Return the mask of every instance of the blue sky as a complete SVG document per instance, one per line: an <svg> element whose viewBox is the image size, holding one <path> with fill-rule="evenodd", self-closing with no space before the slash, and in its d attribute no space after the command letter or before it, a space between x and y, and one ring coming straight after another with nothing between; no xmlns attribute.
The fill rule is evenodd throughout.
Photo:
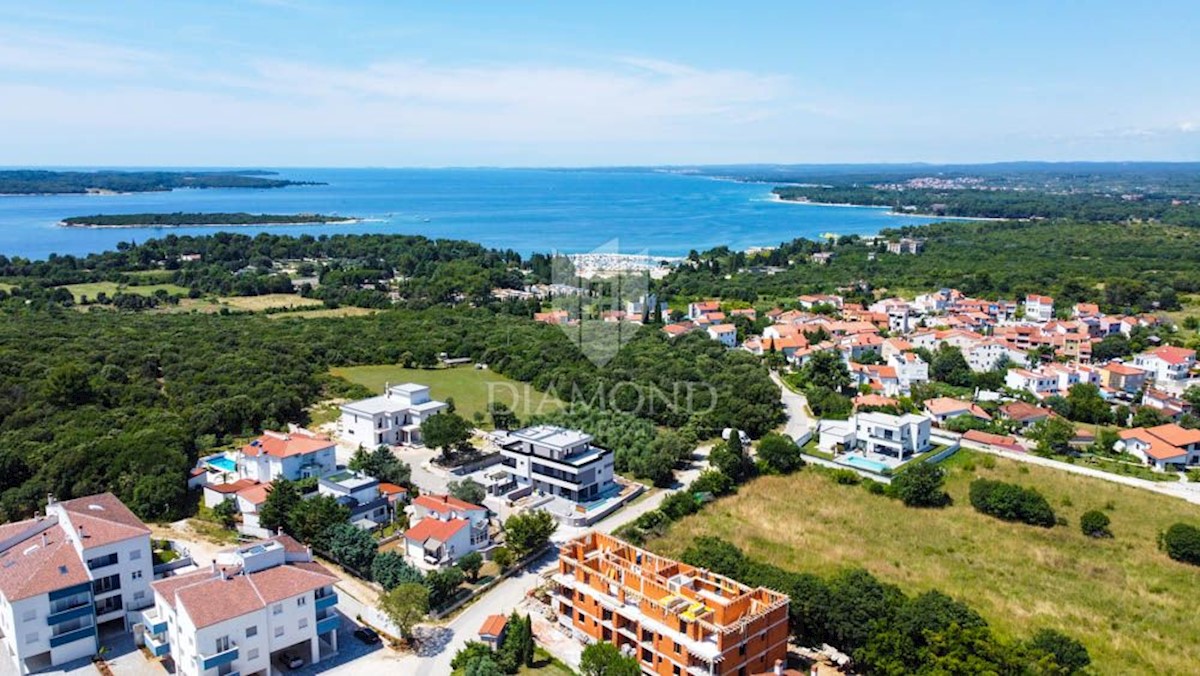
<svg viewBox="0 0 1200 676"><path fill-rule="evenodd" d="M1199 160L1200 152L1199 2L1186 2L871 2L325 2L297 0L70 3L5 1L0 26L0 165L337 166L555 166L761 162L965 162L1015 160Z"/></svg>

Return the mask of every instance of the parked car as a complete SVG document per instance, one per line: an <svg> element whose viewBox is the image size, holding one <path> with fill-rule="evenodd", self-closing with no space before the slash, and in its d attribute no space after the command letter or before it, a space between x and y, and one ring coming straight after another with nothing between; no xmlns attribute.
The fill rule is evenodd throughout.
<svg viewBox="0 0 1200 676"><path fill-rule="evenodd" d="M360 627L354 630L353 635L362 642L369 645L380 643L381 640L378 634L372 629L368 627Z"/></svg>
<svg viewBox="0 0 1200 676"><path fill-rule="evenodd" d="M288 668L293 670L301 668L305 665L305 660L301 657L297 655L284 654L283 659Z"/></svg>

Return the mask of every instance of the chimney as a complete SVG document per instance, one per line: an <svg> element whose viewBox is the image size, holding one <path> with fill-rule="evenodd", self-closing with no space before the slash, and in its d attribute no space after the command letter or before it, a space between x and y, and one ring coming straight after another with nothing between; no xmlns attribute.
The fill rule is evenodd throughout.
<svg viewBox="0 0 1200 676"><path fill-rule="evenodd" d="M78 526L78 535L81 540L87 537L85 533L85 530L83 525L82 524Z"/></svg>
<svg viewBox="0 0 1200 676"><path fill-rule="evenodd" d="M47 505L51 505L55 504L56 501L54 496L52 493L48 493L47 496Z"/></svg>
<svg viewBox="0 0 1200 676"><path fill-rule="evenodd" d="M44 530L41 534L41 543L42 547L46 547L48 544L48 535Z"/></svg>

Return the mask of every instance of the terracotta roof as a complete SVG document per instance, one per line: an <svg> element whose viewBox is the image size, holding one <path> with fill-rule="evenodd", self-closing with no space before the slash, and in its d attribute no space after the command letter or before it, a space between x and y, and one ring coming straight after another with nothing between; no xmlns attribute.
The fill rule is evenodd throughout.
<svg viewBox="0 0 1200 676"><path fill-rule="evenodd" d="M78 532L83 527L83 547L86 549L150 534L150 529L112 493L104 493L57 503L66 512L73 528Z"/></svg>
<svg viewBox="0 0 1200 676"><path fill-rule="evenodd" d="M1039 418L1044 418L1049 416L1052 411L1019 401L1015 401L1001 407L1002 412L1011 419L1021 421Z"/></svg>
<svg viewBox="0 0 1200 676"><path fill-rule="evenodd" d="M428 494L417 497L412 504L434 511L441 513L448 513L456 511L484 510L484 507L465 502L447 494Z"/></svg>
<svg viewBox="0 0 1200 676"><path fill-rule="evenodd" d="M487 617L479 631L479 636L494 637L499 637L505 630L507 623L507 617L499 614L495 614Z"/></svg>
<svg viewBox="0 0 1200 676"><path fill-rule="evenodd" d="M404 494L408 493L408 489L398 485L386 482L381 482L378 487L379 492L385 495Z"/></svg>
<svg viewBox="0 0 1200 676"><path fill-rule="evenodd" d="M334 442L329 437L300 431L290 433L267 432L254 441L242 448L243 453L252 457L264 454L280 458L311 453L334 446Z"/></svg>
<svg viewBox="0 0 1200 676"><path fill-rule="evenodd" d="M1147 431L1166 442L1176 446L1184 446L1192 444L1200 443L1200 430L1190 429L1184 428L1174 423L1170 423L1149 428Z"/></svg>
<svg viewBox="0 0 1200 676"><path fill-rule="evenodd" d="M947 397L938 397L926 401L924 405L929 412L934 415L944 415L958 411L969 412L972 406L969 402Z"/></svg>
<svg viewBox="0 0 1200 676"><path fill-rule="evenodd" d="M260 505L264 503L270 491L270 484L255 484L237 491L237 495L241 498L246 500L253 505Z"/></svg>
<svg viewBox="0 0 1200 676"><path fill-rule="evenodd" d="M338 578L317 563L316 569L296 564L277 566L249 574L248 577L264 603L270 604L334 584Z"/></svg>
<svg viewBox="0 0 1200 676"><path fill-rule="evenodd" d="M853 401L854 407L871 406L894 406L899 404L898 400L893 398L877 394L866 394L856 396Z"/></svg>
<svg viewBox="0 0 1200 676"><path fill-rule="evenodd" d="M1196 351L1188 349L1172 346L1162 346L1149 353L1165 362L1175 365L1182 364L1194 360Z"/></svg>
<svg viewBox="0 0 1200 676"><path fill-rule="evenodd" d="M727 333L736 332L736 326L732 324L719 324L708 327L708 330L717 333Z"/></svg>
<svg viewBox="0 0 1200 676"><path fill-rule="evenodd" d="M308 553L308 548L291 536L286 534L281 533L268 539L278 542L283 546L285 553L289 553L293 554L298 553Z"/></svg>
<svg viewBox="0 0 1200 676"><path fill-rule="evenodd" d="M457 532L468 525L468 521L456 518L444 521L434 518L424 518L405 532L406 539L421 543L431 538L435 539L441 542L446 542Z"/></svg>
<svg viewBox="0 0 1200 676"><path fill-rule="evenodd" d="M205 490L211 490L223 494L233 494L256 485L258 483L249 479L240 479L231 483L219 484L210 484L205 486Z"/></svg>
<svg viewBox="0 0 1200 676"><path fill-rule="evenodd" d="M967 440L1019 451L1023 450L1022 448L1013 437L994 434L985 432L978 430L970 430L963 434L963 438Z"/></svg>
<svg viewBox="0 0 1200 676"><path fill-rule="evenodd" d="M212 625L262 609L271 604L331 585L338 579L320 564L309 562L285 564L248 574L234 570L223 573L218 569L210 568L154 582L151 587L173 607L181 605L198 628Z"/></svg>
<svg viewBox="0 0 1200 676"><path fill-rule="evenodd" d="M247 577L243 575L233 575L226 579L219 573L214 573L210 570L206 578L176 590L176 602L188 615L198 629L250 613L263 608L265 604Z"/></svg>
<svg viewBox="0 0 1200 676"><path fill-rule="evenodd" d="M60 527L51 524L46 530L36 533L14 544L0 555L0 589L9 602L29 598L67 587L86 583L90 580L85 567L76 550ZM18 523L26 528L35 530L36 523L32 519ZM15 532L10 531L10 537L15 536ZM43 532L46 536L44 544L42 538Z"/></svg>
<svg viewBox="0 0 1200 676"><path fill-rule="evenodd" d="M1130 376L1142 375L1146 372L1142 370L1119 362L1114 362L1105 365L1101 368L1119 375Z"/></svg>

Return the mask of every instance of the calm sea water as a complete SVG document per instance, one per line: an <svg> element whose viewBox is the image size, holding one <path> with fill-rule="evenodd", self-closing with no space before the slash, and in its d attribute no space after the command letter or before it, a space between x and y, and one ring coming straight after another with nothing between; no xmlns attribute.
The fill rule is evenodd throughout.
<svg viewBox="0 0 1200 676"><path fill-rule="evenodd" d="M476 241L490 247L510 248L525 254L535 251L588 252L612 243L622 252L676 257L725 244L736 249L772 245L799 237L817 238L823 233L870 234L887 227L928 222L935 219L889 215L885 209L796 205L771 201L769 185L745 184L657 172L637 173L502 169L281 169L283 178L324 182L328 184L265 190L220 189L108 195L0 196L0 254L41 259L52 253L77 255L113 249L119 241L142 241L172 233L200 235L218 232L220 228L79 229L56 226L57 221L68 216L146 212L217 212L288 213L311 212L362 217L365 222L335 225L224 228L246 234L266 231L291 234L402 233Z"/></svg>

